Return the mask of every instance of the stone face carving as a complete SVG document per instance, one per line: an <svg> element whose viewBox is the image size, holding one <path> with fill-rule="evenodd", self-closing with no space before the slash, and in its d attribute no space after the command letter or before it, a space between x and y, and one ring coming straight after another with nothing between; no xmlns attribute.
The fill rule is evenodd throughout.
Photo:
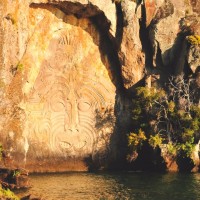
<svg viewBox="0 0 200 200"><path fill-rule="evenodd" d="M30 80L31 75L30 73L24 86L29 82L29 90L23 103L23 107L26 113L25 127L23 133L29 144L29 148L27 156L34 157L56 156L67 157L69 156L82 157L93 154L94 151L98 151L98 148L102 148L100 130L105 129L105 124L102 124L102 129L96 127L97 120L96 113L108 107L113 109L115 97L115 89L108 75L108 72L101 59L101 54L97 46L93 41L96 34L91 24L86 26L87 32L81 27L68 24L63 22L64 28L60 28L54 31L51 35L48 47L45 52L35 79L35 81ZM29 69L29 73L35 67L33 62ZM109 127L105 134L111 134ZM95 41L99 41L96 37ZM89 23L89 20L84 23Z"/></svg>

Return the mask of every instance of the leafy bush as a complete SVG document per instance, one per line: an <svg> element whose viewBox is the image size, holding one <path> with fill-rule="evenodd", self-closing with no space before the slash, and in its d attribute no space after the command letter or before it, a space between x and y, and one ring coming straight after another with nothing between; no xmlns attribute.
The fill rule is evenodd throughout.
<svg viewBox="0 0 200 200"><path fill-rule="evenodd" d="M191 35L187 37L187 40L190 44L195 45L200 45L200 35Z"/></svg>
<svg viewBox="0 0 200 200"><path fill-rule="evenodd" d="M184 158L191 157L191 155L193 151L195 146L193 142L194 141L188 141L184 143L180 143L176 146L177 148L179 156L180 155Z"/></svg>
<svg viewBox="0 0 200 200"><path fill-rule="evenodd" d="M14 170L13 177L15 177L20 176L21 172L18 170Z"/></svg>
<svg viewBox="0 0 200 200"><path fill-rule="evenodd" d="M156 136L151 135L148 141L151 147L152 146L155 150L155 148L160 146L161 145L163 140L160 136L159 134L154 135Z"/></svg>
<svg viewBox="0 0 200 200"><path fill-rule="evenodd" d="M128 136L128 145L131 149L135 151L135 149L136 151L138 147L142 146L143 141L145 141L147 139L144 132L143 132L140 128L138 133L130 133Z"/></svg>
<svg viewBox="0 0 200 200"><path fill-rule="evenodd" d="M177 153L177 149L175 145L171 142L170 141L167 145L167 150L168 154L172 156L176 156Z"/></svg>
<svg viewBox="0 0 200 200"><path fill-rule="evenodd" d="M198 103L193 102L194 96L195 95L194 90L191 86L191 80L184 80L182 76L177 80L170 80L168 90L158 89L154 88L140 87L136 89L136 93L133 102L133 123L134 131L128 135L128 143L130 150L137 151L137 148L140 147L145 139L151 147L152 146L154 149L162 144L167 144L169 154L174 155L178 155L184 157L190 157L194 149L195 144L200 138L200 108Z"/></svg>
<svg viewBox="0 0 200 200"><path fill-rule="evenodd" d="M11 200L20 200L20 198L16 196L13 192L8 189L4 189L0 188L0 198L6 199L4 198Z"/></svg>
<svg viewBox="0 0 200 200"><path fill-rule="evenodd" d="M155 118L154 114L151 112L157 112L156 103L157 102L161 99L165 98L165 93L163 89L158 90L154 88L152 88L140 87L136 89L136 95L134 99L133 100L133 112L132 110L133 118L132 116L133 121L133 125L137 132L140 129L144 130L146 134L150 130L150 126L151 120L154 120Z"/></svg>

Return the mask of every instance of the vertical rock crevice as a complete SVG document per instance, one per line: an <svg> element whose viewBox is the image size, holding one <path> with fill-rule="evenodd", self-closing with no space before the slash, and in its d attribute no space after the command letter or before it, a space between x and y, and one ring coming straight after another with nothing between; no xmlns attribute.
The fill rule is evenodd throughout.
<svg viewBox="0 0 200 200"><path fill-rule="evenodd" d="M149 36L149 27L146 26L147 20L146 12L146 8L144 4L142 4L141 7L141 11L142 15L140 19L139 18L140 32L140 39L142 46L142 51L144 52L145 56L145 68L147 71L147 73L152 73L149 71L152 71L153 67L153 48L151 44L151 42Z"/></svg>
<svg viewBox="0 0 200 200"><path fill-rule="evenodd" d="M102 20L103 16L102 15L98 15L96 16L91 18L91 20L98 31L100 35L100 37L99 48L103 55L102 54L102 58L105 56L109 57L108 58L109 64L110 69L107 69L110 71L111 75L110 77L116 87L116 89L120 92L124 91L123 81L121 71L121 65L120 60L118 56L118 51L116 47L116 42L114 42L112 36L109 34L108 29L105 29L105 26L102 26ZM118 35L119 39L122 36ZM102 60L105 64L104 59L103 58Z"/></svg>

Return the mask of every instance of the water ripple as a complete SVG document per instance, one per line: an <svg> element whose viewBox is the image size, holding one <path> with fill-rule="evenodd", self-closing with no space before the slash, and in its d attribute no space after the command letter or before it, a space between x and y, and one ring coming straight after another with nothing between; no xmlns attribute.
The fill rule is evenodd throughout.
<svg viewBox="0 0 200 200"><path fill-rule="evenodd" d="M173 173L165 174L143 173L74 173L66 173L62 174L38 174L30 176L32 185L31 189L25 193L19 195L33 194L35 196L42 196L46 200L80 200L84 199L89 200L170 200L200 200L200 174L177 174Z"/></svg>

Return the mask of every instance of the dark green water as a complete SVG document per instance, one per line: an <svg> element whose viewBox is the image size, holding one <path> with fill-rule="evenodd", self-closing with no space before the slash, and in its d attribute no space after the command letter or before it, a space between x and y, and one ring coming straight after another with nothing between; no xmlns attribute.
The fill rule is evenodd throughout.
<svg viewBox="0 0 200 200"><path fill-rule="evenodd" d="M200 200L200 174L179 174L171 173L165 174L143 173L134 173L99 173L95 174L87 173L74 173L56 174L32 175L30 176L32 187L27 193L33 194L37 196L42 196L46 200L118 200Z"/></svg>

